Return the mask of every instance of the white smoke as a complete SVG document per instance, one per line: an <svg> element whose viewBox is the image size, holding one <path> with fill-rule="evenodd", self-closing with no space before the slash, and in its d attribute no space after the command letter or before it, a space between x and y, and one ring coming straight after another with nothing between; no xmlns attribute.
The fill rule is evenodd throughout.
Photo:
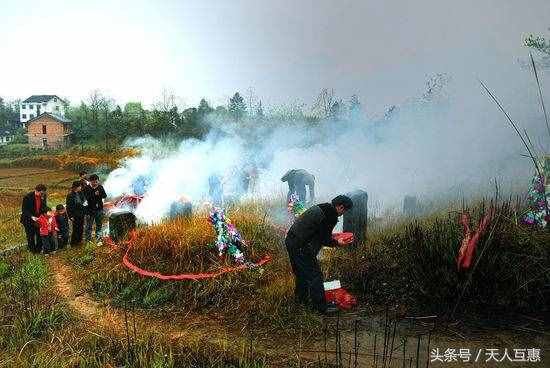
<svg viewBox="0 0 550 368"><path fill-rule="evenodd" d="M285 184L279 180L287 170L295 168L306 169L316 177L316 192L319 201L357 189L367 190L370 200L381 204L381 209L390 206L399 206L404 196L410 194L425 197L447 195L451 197L484 193L496 179L504 187L511 188L518 183L527 185L532 168L528 159L522 157L523 148L500 113L479 88L456 90L450 84L424 97L410 99L386 118L330 121L313 125L306 122L279 123L269 121L269 127L248 124L244 127L227 121L225 132L215 131L203 141L187 140L171 151L162 141L149 138L134 140L130 144L141 148L142 154L138 157L127 159L122 167L112 172L106 182L106 188L111 196L131 193L133 180L144 175L150 182L150 187L136 212L138 218L148 222L158 221L167 213L172 202L184 194L194 202L208 201L208 177L216 172L225 175L224 193L231 192L240 170L254 160L259 166L259 182L254 196L264 198L277 196L286 192ZM521 117L523 126L535 137L544 137L544 125L533 115L525 114ZM538 108L532 94L519 91L515 101L529 106L534 112Z"/></svg>

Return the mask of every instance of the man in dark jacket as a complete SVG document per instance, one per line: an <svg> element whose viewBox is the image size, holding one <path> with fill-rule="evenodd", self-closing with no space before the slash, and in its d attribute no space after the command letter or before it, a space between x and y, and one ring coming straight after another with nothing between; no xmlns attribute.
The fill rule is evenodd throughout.
<svg viewBox="0 0 550 368"><path fill-rule="evenodd" d="M87 211L85 204L86 201L82 193L82 185L80 181L73 181L71 189L66 199L67 213L72 223L72 230L70 244L73 246L79 245L82 241L84 222L84 217Z"/></svg>
<svg viewBox="0 0 550 368"><path fill-rule="evenodd" d="M326 305L323 283L323 276L317 258L318 253L323 246L333 247L346 245L347 243L333 239L332 232L338 221L338 217L342 215L353 206L351 199L343 195L339 195L333 199L331 203L324 203L313 206L300 215L288 231L285 241L295 279L295 298L298 303L306 304L311 299L312 306L319 312L323 314L336 311L335 307Z"/></svg>
<svg viewBox="0 0 550 368"><path fill-rule="evenodd" d="M86 240L90 242L92 231L93 223L95 223L95 236L94 240L96 240L100 237L101 233L103 217L103 201L107 196L103 186L99 183L99 179L98 175L94 174L89 177L90 183L83 191L88 205L88 213L89 219L86 223Z"/></svg>
<svg viewBox="0 0 550 368"><path fill-rule="evenodd" d="M31 252L36 253L40 252L41 248L41 243L39 231L36 222L40 214L47 206L46 186L42 184L38 184L33 192L28 193L23 197L21 211L20 222L23 226L25 230L28 248Z"/></svg>
<svg viewBox="0 0 550 368"><path fill-rule="evenodd" d="M307 198L306 195L306 185L309 189L310 199L310 203L313 203L315 199L314 187L315 177L304 169L292 169L287 172L280 180L288 183L289 189L287 196L287 204L292 194L294 193L298 194L299 200L305 203Z"/></svg>

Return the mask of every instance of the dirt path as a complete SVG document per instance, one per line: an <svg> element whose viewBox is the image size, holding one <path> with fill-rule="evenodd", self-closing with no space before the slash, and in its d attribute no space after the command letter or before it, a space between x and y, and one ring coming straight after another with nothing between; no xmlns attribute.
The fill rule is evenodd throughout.
<svg viewBox="0 0 550 368"><path fill-rule="evenodd" d="M163 321L151 317L139 312L128 312L94 300L87 292L77 290L75 279L76 275L72 268L63 261L57 254L48 258L49 266L54 278L56 287L60 294L67 300L70 307L86 322L93 326L112 331L123 336L126 332L126 320L131 330L135 322L137 332L161 332L167 335L171 340L184 339L198 339L207 338L213 343L227 341L223 337L227 336L227 331L216 321L198 316L190 316L182 320L173 321L169 324Z"/></svg>
<svg viewBox="0 0 550 368"><path fill-rule="evenodd" d="M90 297L87 293L80 292L75 289L73 281L75 274L71 267L65 264L59 257L54 255L48 258L48 262L55 281L56 288L63 297L67 299L70 307L79 314L84 321L91 323L96 326L100 326L107 329L112 329L117 332L120 333L125 331L125 323L124 314L108 306L101 305Z"/></svg>
<svg viewBox="0 0 550 368"><path fill-rule="evenodd" d="M192 315L176 317L168 323L164 320L157 319L142 313L136 312L135 314L122 310L94 300L88 293L77 289L76 274L72 268L62 260L59 255L48 256L48 263L54 279L56 288L62 297L66 299L71 309L75 311L91 330L95 330L99 333L106 330L122 336L126 336L126 318L131 335L135 324L138 334L150 332L163 334L173 341L181 340L198 342L203 341L220 346L220 348L227 349L229 345L236 346L248 346L248 333L242 331L238 332L228 330L223 324L208 316ZM274 366L279 366L276 361L285 362L288 357L296 354L294 347L282 345L273 346L270 337L265 342L263 338L255 337L254 351L260 351L272 357ZM303 356L312 359L313 355L306 352ZM286 366L282 362L280 366Z"/></svg>

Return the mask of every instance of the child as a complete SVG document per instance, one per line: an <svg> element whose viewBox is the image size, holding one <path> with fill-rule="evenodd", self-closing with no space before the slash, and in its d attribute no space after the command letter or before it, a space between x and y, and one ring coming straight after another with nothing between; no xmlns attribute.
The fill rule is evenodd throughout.
<svg viewBox="0 0 550 368"><path fill-rule="evenodd" d="M59 230L57 236L58 249L62 249L68 244L69 234L69 220L67 215L66 210L62 203L56 206L55 219Z"/></svg>
<svg viewBox="0 0 550 368"><path fill-rule="evenodd" d="M40 215L37 220L37 222L39 225L39 231L42 245L41 254L48 254L51 250L55 252L56 248L56 235L58 230L54 214L48 206L40 211Z"/></svg>

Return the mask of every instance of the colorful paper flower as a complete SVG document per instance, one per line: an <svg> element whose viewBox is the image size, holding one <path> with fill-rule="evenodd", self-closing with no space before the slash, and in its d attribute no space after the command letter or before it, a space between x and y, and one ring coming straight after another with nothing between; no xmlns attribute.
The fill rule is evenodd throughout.
<svg viewBox="0 0 550 368"><path fill-rule="evenodd" d="M220 257L227 253L238 263L243 264L245 263L245 259L240 247L245 244L240 233L228 217L225 216L224 208L213 207L211 211L208 219L215 229L217 236L215 244Z"/></svg>

